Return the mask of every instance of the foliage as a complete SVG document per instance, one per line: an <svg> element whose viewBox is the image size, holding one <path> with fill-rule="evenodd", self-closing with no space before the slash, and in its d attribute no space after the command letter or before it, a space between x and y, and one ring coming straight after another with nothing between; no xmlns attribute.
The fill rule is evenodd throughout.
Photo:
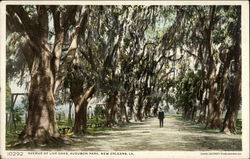
<svg viewBox="0 0 250 159"><path fill-rule="evenodd" d="M105 117L106 112L107 113L105 109L104 108L100 106L96 106L94 110L94 113L97 118L99 118L97 117L101 118Z"/></svg>
<svg viewBox="0 0 250 159"><path fill-rule="evenodd" d="M9 85L9 83L7 83L6 86L6 110L9 111L10 111L11 105L11 89Z"/></svg>
<svg viewBox="0 0 250 159"><path fill-rule="evenodd" d="M178 78L176 82L177 83L176 87L176 91L175 98L176 96L175 107L178 108L179 108L187 106L193 106L196 104L196 100L198 100L198 95L200 84L199 85L200 74L197 72L196 74L193 70L189 69L186 72L184 69L184 71Z"/></svg>
<svg viewBox="0 0 250 159"><path fill-rule="evenodd" d="M52 70L54 78L63 84L55 90L55 98L58 104L62 104L74 97L79 98L90 86L95 85L98 95L106 96L108 101L114 100L113 105L109 104L106 109L96 108L95 113L98 117L105 114L105 117L90 119L88 123L104 122L104 118L108 118L108 110L115 110L115 114L120 114L124 105L133 111L140 120L148 115L150 109L159 107L160 103L172 104L177 109L183 113L190 112L195 115L194 120L200 117L195 114L198 109L201 117L204 110L209 109L209 113L203 114L208 125L213 121L211 113L218 114L220 120L228 120L221 117L223 113L241 104L232 105L229 101L237 81L236 76L239 72L241 58L240 46L240 6L235 6L127 6L86 6L86 22L78 33L77 23L81 17L80 6L47 6L48 29L47 46L53 54L56 43L55 39L58 34L58 27L53 18L62 17L60 25L66 24L62 47L58 52L61 56L53 56L52 65L60 64ZM28 71L27 67L28 59L24 56L26 52L33 53L27 47L27 42L34 41L27 31L28 36L17 31L12 31L7 37L7 69L10 79L14 77L20 78ZM32 21L37 22L38 6L22 6ZM70 57L70 44L77 33L77 48L73 48L74 52ZM8 22L8 29L13 30L13 24ZM13 15L10 10L8 15Z"/></svg>
<svg viewBox="0 0 250 159"><path fill-rule="evenodd" d="M16 123L16 130L13 130L13 125L9 126L6 127L6 145L7 145L12 142L16 141L19 135L23 129L23 128L25 124L24 122L20 122Z"/></svg>

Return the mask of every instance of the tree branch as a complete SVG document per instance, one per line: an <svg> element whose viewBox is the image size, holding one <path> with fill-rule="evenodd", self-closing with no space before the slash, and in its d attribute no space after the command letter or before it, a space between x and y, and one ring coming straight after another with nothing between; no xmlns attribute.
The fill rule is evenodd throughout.
<svg viewBox="0 0 250 159"><path fill-rule="evenodd" d="M17 16L15 14L10 6L6 6L7 13L6 18L7 34L8 37L8 33L14 32L18 32L21 33L25 32L23 25L19 20Z"/></svg>
<svg viewBox="0 0 250 159"><path fill-rule="evenodd" d="M53 6L55 5L51 6L50 7L50 8L52 12L53 18L53 20L55 32L57 35L61 29L60 22L61 22L60 17L60 13L57 9L57 6Z"/></svg>
<svg viewBox="0 0 250 159"><path fill-rule="evenodd" d="M38 41L39 37L36 31L35 31L37 28L37 26L35 22L29 18L28 13L21 7L23 6L17 5L12 5L14 6L9 6L9 10L10 9L15 13L17 14L20 19L23 26L30 39L35 42Z"/></svg>
<svg viewBox="0 0 250 159"><path fill-rule="evenodd" d="M77 10L77 6L65 6L66 10L66 13L64 13L61 15L65 18L62 20L62 28L66 30L68 30L69 27L72 23L74 26L75 21L75 17Z"/></svg>
<svg viewBox="0 0 250 159"><path fill-rule="evenodd" d="M82 14L79 19L76 25L75 34L74 32L73 37L69 48L65 57L64 57L57 74L56 81L57 81L54 88L54 93L57 89L57 87L66 76L68 72L68 68L70 68L73 63L73 61L75 58L78 48L80 35L78 35L82 32L85 32L86 28L86 23L87 25L89 11L86 6L82 8Z"/></svg>

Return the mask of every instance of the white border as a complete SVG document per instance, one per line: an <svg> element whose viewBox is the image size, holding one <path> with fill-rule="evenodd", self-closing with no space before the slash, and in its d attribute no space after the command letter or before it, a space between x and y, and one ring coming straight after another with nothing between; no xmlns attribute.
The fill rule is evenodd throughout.
<svg viewBox="0 0 250 159"><path fill-rule="evenodd" d="M242 5L242 17L241 21L242 27L242 39L241 37L242 43L242 117L243 125L242 132L243 132L242 136L243 152L246 152L249 159L249 3L246 5Z"/></svg>
<svg viewBox="0 0 250 159"><path fill-rule="evenodd" d="M114 156L96 155L85 155L80 156L76 155L72 156L68 155L50 155L49 152L43 151L44 155L28 155L28 153L33 151L20 151L24 153L24 156L18 157L15 156L14 158L122 158L139 158L143 159L152 158L215 158L249 158L249 5L248 1L69 1L71 2L65 1L19 1L13 2L15 1L5 2L1 2L0 11L0 17L1 23L0 36L1 40L0 47L0 84L1 88L0 101L0 110L1 116L0 129L1 137L0 135L1 148L1 152L2 158L7 158L7 152L11 152L9 151L5 151L5 77L5 66L6 62L5 57L6 57L5 48L5 29L6 25L5 6L8 5L15 4L24 5L22 4L30 5L34 4L45 5L51 4L58 5L121 5L241 5L242 7L242 74L242 119L243 123L242 134L242 151L132 151L136 155L131 156L113 155ZM208 155L203 155L200 153L208 153ZM239 155L228 155L231 153L237 154ZM19 152L19 151L10 151L12 152ZM71 151L63 151L69 153ZM79 152L78 150L73 152ZM222 153L228 153L225 155ZM48 155L44 154L48 153Z"/></svg>
<svg viewBox="0 0 250 159"><path fill-rule="evenodd" d="M6 20L6 16L2 16L5 15L5 7L4 5L0 5L0 24L4 24L2 25L0 25L0 42L1 40L0 47L0 149L1 147L0 156L1 154L0 158L2 157L3 153L2 153L5 148L5 119L6 121L5 112L5 84L6 78L5 74L6 74L5 70L6 62L5 58L6 58L6 47L5 41L6 43L5 36ZM5 23L2 23L3 22Z"/></svg>

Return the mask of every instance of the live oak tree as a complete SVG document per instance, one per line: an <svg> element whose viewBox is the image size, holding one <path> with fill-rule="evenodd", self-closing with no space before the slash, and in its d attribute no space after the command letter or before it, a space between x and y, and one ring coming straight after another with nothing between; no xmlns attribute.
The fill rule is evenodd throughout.
<svg viewBox="0 0 250 159"><path fill-rule="evenodd" d="M230 97L226 114L221 131L224 132L236 133L236 123L238 115L238 111L240 110L241 100L241 90L242 84L241 74L242 76L241 69L241 11L239 8L231 9L231 13L235 19L234 23L230 23L233 28L230 32L230 33L232 37L233 43L229 51L227 56L227 60L225 62L224 70L223 74L224 76L228 75L229 65L227 61L230 59L235 61L232 64L233 69L232 71L234 75L234 80L233 85L231 89L233 90L231 94L230 93Z"/></svg>
<svg viewBox="0 0 250 159"><path fill-rule="evenodd" d="M195 61L194 71L199 73L200 79L198 83L192 80L199 88L197 91L197 95L192 98L194 100L198 100L200 113L198 122L206 122L206 128L220 129L223 131L228 131L232 133L236 132L235 126L236 124L236 115L240 107L241 95L239 92L233 98L230 93L229 96L227 92L235 88L236 92L240 90L241 85L240 70L240 49L240 7L236 6L198 6L194 7L184 8L183 13L188 21L183 29L187 28L184 36L188 39L182 42L186 47L184 49L185 53L189 55L189 59L193 58ZM227 114L233 110L233 116L230 115L231 120L231 124L228 124L229 119L229 115L226 115L223 122L222 114L224 109L227 113ZM239 64L237 67L234 67L235 62ZM232 77L236 77L232 80L228 80ZM179 89L184 89L182 85ZM230 103L230 101L234 101L236 103ZM193 104L189 104L190 109ZM196 91L191 90L191 93Z"/></svg>
<svg viewBox="0 0 250 159"><path fill-rule="evenodd" d="M79 66L75 65L74 68L75 70L69 74L66 81L64 82L68 83L68 87L70 88L70 96L74 104L75 108L75 118L74 122L73 131L75 135L78 135L86 133L87 127L87 107L89 99L91 98L96 91L96 88L94 80L86 73L84 68L80 68Z"/></svg>
<svg viewBox="0 0 250 159"><path fill-rule="evenodd" d="M138 60L142 59L144 55L149 56L145 53L141 53L140 48L143 48L143 52L148 44L145 44L144 35L148 24L153 23L153 11L157 9L157 7L151 7L137 6L133 7L129 6L120 6L116 7L110 6L93 6L89 18L89 29L87 26L87 33L81 44L82 48L80 56L86 60L91 67L89 72L93 72L93 76L99 91L108 96L107 103L107 108L109 112L107 115L107 125L113 125L117 123L115 116L119 115L119 122L125 123L129 121L125 105L129 105L132 109L133 102L127 99L130 91L134 92L135 87L133 83L134 79L132 72L135 67ZM139 44L134 40L134 36L141 41ZM136 24L142 26L142 28L135 28ZM132 56L137 58L137 54L140 54L139 58L134 60ZM131 19L133 18L137 20L132 23ZM144 17L140 17L141 13Z"/></svg>
<svg viewBox="0 0 250 159"><path fill-rule="evenodd" d="M25 51L22 52L29 69L30 79L29 98L28 119L25 127L19 138L20 144L25 144L29 143L34 144L56 144L62 142L55 120L55 100L54 96L63 80L66 76L73 61L75 55L78 50L79 35L84 33L88 12L87 6L27 6L9 5L7 8L7 29L11 34L16 32L25 38L26 42Z"/></svg>

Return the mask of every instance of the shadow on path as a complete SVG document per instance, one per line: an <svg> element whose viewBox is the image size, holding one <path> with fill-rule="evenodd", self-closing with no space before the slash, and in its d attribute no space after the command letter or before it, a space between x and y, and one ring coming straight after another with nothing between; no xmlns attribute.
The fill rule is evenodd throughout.
<svg viewBox="0 0 250 159"><path fill-rule="evenodd" d="M98 133L94 135L87 135L81 138L73 145L66 148L67 150L96 151L207 151L211 150L224 151L240 151L242 146L241 145L241 135L229 135L220 133L215 131L209 132L204 131L200 125L195 125L189 122L183 120L177 116L166 116L163 128L159 128L159 122L157 118L147 118L144 122L130 123L119 130L113 131L109 130Z"/></svg>
<svg viewBox="0 0 250 159"><path fill-rule="evenodd" d="M156 118L149 118L142 122L138 122L130 123L121 127L117 130L106 130L102 131L92 134L88 134L84 136L72 137L74 141L73 145L66 146L62 149L47 149L47 151L115 151L211 151L209 150L218 151L240 151L242 148L241 135L229 135L221 133L215 131L209 132L203 130L201 125L191 123L182 119L178 116L165 116L164 123L164 127L159 129L159 120Z"/></svg>

